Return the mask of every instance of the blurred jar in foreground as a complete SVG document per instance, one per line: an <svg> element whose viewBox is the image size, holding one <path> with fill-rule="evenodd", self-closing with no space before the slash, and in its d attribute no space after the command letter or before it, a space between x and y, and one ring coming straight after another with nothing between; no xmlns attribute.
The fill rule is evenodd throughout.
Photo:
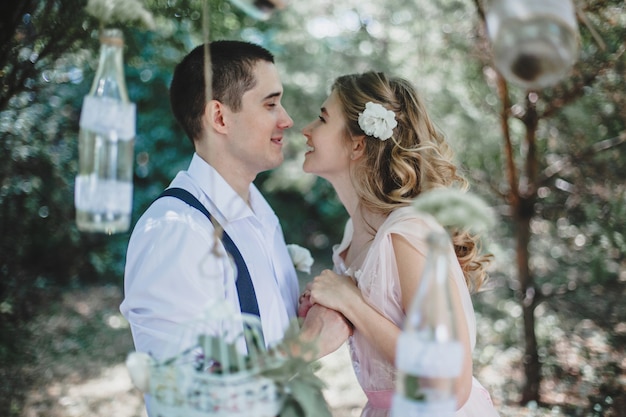
<svg viewBox="0 0 626 417"><path fill-rule="evenodd" d="M574 7L571 0L488 0L486 14L487 28L493 51L495 66L506 79L528 89L539 89L554 85L567 75L578 58L579 46L579 35Z"/></svg>
<svg viewBox="0 0 626 417"><path fill-rule="evenodd" d="M424 270L415 296L410 305L398 342L396 353L396 365L397 369L396 388L392 404L391 417L454 417L457 403L455 383L461 372L464 355L462 344L458 338L454 309L449 286L454 285L448 274L448 253L452 250L450 239L446 233L433 233L428 236L428 250Z"/></svg>
<svg viewBox="0 0 626 417"><path fill-rule="evenodd" d="M80 119L79 144L79 167L75 185L75 203L77 228L82 231L112 234L128 231L130 224L133 189L132 185L136 109L134 104L129 101L125 81L123 65L123 35L120 29L106 29L101 32L100 40L101 44L98 68L89 94L84 99Z"/></svg>

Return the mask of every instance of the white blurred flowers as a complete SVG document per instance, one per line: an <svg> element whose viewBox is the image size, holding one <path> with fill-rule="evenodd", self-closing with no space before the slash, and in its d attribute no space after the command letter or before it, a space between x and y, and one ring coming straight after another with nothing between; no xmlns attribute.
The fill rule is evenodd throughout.
<svg viewBox="0 0 626 417"><path fill-rule="evenodd" d="M393 134L393 129L398 125L393 111L388 110L379 103L367 102L364 111L359 114L358 123L365 134L372 136L384 141L390 138Z"/></svg>
<svg viewBox="0 0 626 417"><path fill-rule="evenodd" d="M413 207L418 211L432 215L442 226L447 227L471 231L475 233L479 233L488 230L495 222L496 216L494 212L482 199L475 195L455 188L436 188L425 192L419 195L413 202Z"/></svg>
<svg viewBox="0 0 626 417"><path fill-rule="evenodd" d="M296 269L303 272L310 273L311 267L314 261L311 255L309 250L298 245L294 244L288 244L287 247L289 254Z"/></svg>
<svg viewBox="0 0 626 417"><path fill-rule="evenodd" d="M131 352L126 359L126 364L131 380L137 389L145 393L149 392L150 378L150 367L155 363L152 357L146 353L140 352Z"/></svg>
<svg viewBox="0 0 626 417"><path fill-rule="evenodd" d="M104 27L115 22L121 23L126 22L138 21L149 29L153 29L155 25L152 14L145 8L140 0L88 0L85 10L89 14L99 20Z"/></svg>

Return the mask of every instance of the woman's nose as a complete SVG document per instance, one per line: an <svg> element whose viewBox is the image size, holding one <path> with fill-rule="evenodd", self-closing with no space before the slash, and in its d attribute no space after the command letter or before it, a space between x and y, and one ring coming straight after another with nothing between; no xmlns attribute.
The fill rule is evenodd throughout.
<svg viewBox="0 0 626 417"><path fill-rule="evenodd" d="M306 125L301 129L301 133L306 137L309 138L310 136L312 122Z"/></svg>

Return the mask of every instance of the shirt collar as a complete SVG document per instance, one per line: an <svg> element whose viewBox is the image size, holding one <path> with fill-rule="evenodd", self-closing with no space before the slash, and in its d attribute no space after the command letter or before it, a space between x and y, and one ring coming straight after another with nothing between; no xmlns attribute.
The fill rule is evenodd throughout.
<svg viewBox="0 0 626 417"><path fill-rule="evenodd" d="M188 171L189 175L192 177L219 212L220 216L228 222L232 222L249 217L257 218L263 224L276 224L277 220L274 212L254 184L250 184L249 194L250 206L247 204L215 169L194 152Z"/></svg>

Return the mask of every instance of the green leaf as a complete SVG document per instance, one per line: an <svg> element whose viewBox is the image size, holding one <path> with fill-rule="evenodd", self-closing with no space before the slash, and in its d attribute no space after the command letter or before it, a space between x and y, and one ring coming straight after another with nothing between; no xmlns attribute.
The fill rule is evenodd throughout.
<svg viewBox="0 0 626 417"><path fill-rule="evenodd" d="M315 379L310 376L305 376L291 380L289 385L291 401L295 401L301 409L302 411L301 417L330 417L332 416L319 385ZM280 417L285 417L281 412Z"/></svg>

